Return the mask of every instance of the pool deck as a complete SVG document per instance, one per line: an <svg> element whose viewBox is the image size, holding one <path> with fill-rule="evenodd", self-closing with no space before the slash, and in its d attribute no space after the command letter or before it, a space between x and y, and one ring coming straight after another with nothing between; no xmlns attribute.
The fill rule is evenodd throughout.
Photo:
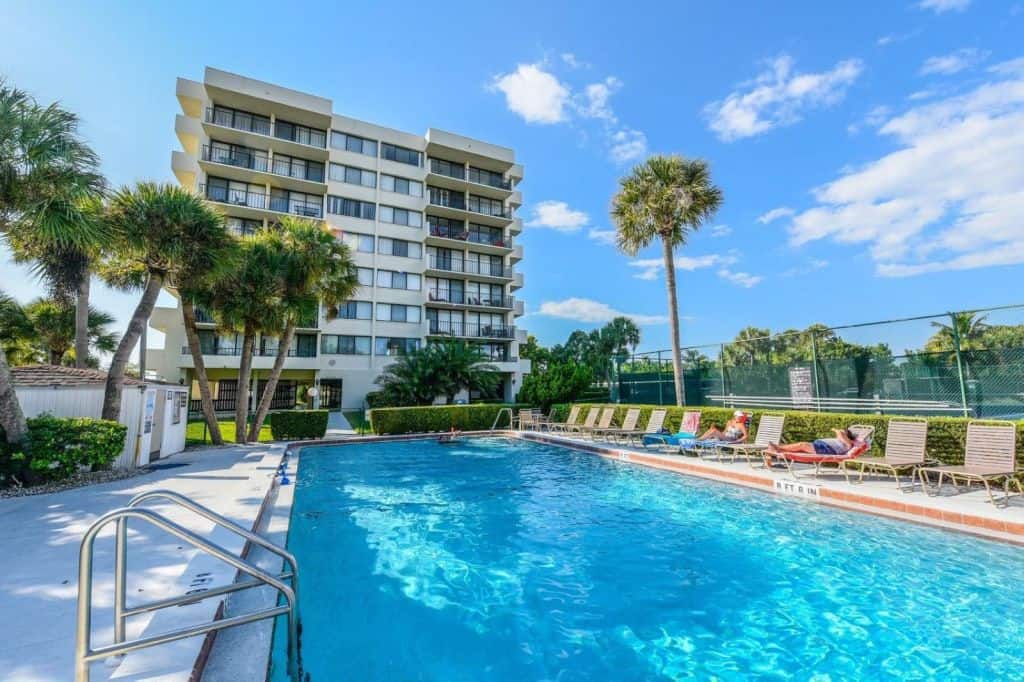
<svg viewBox="0 0 1024 682"><path fill-rule="evenodd" d="M85 531L100 515L125 504L137 493L163 487L186 495L246 528L252 528L265 505L272 503L278 489L273 476L286 446L282 444L190 450L159 461L157 465L184 465L160 469L132 478L43 495L0 499L0 542L5 549L0 576L0 642L0 678L12 682L73 680L79 543ZM230 583L236 579L235 569L153 527L134 520L129 525L127 594L129 604L183 595L188 590ZM206 638L197 636L91 665L91 680L188 680ZM99 535L95 547L93 615L93 647L113 642L113 526ZM128 619L127 637L131 638L212 620L222 600L216 598ZM233 552L242 552L244 540L184 510L156 500L146 506Z"/></svg>
<svg viewBox="0 0 1024 682"><path fill-rule="evenodd" d="M892 477L866 476L863 483L847 482L843 474L835 469L823 469L819 477L812 476L813 468L798 470L797 478L784 468L766 469L758 463L754 466L744 460L733 462L665 452L549 433L549 432L512 432L520 438L570 447L625 463L652 467L748 487L799 499L968 533L1006 542L1024 545L1024 497L1017 495L1010 496L1008 505L992 506L983 487L977 485L959 491L949 484L944 485L941 495L926 494L915 479L912 489L907 476L901 477L906 491L901 491ZM1002 491L999 487L996 499L1001 503Z"/></svg>

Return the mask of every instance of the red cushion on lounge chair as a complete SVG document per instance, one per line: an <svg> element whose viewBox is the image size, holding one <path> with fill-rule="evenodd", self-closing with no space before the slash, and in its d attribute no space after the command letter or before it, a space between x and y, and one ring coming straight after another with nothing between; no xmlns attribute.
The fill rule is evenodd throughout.
<svg viewBox="0 0 1024 682"><path fill-rule="evenodd" d="M809 453L785 453L784 456L788 460L799 463L816 464L820 463L839 462L846 460L854 459L858 457L869 449L869 443L863 442L840 455L829 455Z"/></svg>

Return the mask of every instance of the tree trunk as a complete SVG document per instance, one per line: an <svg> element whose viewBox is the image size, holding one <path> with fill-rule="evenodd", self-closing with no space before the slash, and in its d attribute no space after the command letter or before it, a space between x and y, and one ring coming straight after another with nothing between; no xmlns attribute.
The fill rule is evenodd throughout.
<svg viewBox="0 0 1024 682"><path fill-rule="evenodd" d="M237 443L246 443L246 423L248 414L250 397L250 385L252 370L253 347L256 335L251 326L247 324L244 329L239 369L235 416L235 438Z"/></svg>
<svg viewBox="0 0 1024 682"><path fill-rule="evenodd" d="M201 408L209 430L212 443L216 445L222 445L223 441L216 415L197 330L193 303L183 297L181 302L187 342L193 361L195 374L199 387L201 399Z"/></svg>
<svg viewBox="0 0 1024 682"><path fill-rule="evenodd" d="M79 283L76 300L75 321L75 368L87 368L89 350L89 324L90 273L86 271Z"/></svg>
<svg viewBox="0 0 1024 682"><path fill-rule="evenodd" d="M130 356L136 345L144 327L148 322L164 281L163 274L151 273L139 303L136 307L125 334L121 339L113 356L107 378L102 413L102 419L118 421L120 417L121 399L125 371Z"/></svg>
<svg viewBox="0 0 1024 682"><path fill-rule="evenodd" d="M64 352L57 348L50 347L48 351L48 360L49 364L54 365L61 365Z"/></svg>
<svg viewBox="0 0 1024 682"><path fill-rule="evenodd" d="M0 345L0 427L4 429L6 441L12 444L22 443L27 438L27 424L15 391L11 374L3 348Z"/></svg>
<svg viewBox="0 0 1024 682"><path fill-rule="evenodd" d="M685 402L685 392L683 380L683 372L680 342L679 321L673 248L670 242L663 238L663 251L666 274L666 283L670 316L672 352L674 375L674 383L676 398L676 406L683 406Z"/></svg>
<svg viewBox="0 0 1024 682"><path fill-rule="evenodd" d="M259 433L270 408L273 397L289 350L294 337L295 325L294 321L289 321L279 342L278 350L275 361L258 405L254 419L249 431L248 439L253 442L258 442Z"/></svg>

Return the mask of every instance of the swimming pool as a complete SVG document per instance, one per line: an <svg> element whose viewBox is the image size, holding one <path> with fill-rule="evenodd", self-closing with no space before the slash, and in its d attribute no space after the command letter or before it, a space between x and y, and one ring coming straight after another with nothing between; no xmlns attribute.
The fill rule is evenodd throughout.
<svg viewBox="0 0 1024 682"><path fill-rule="evenodd" d="M497 437L444 446L428 440L309 448L302 451L288 543L302 570L303 660L313 680L486 680L813 679L1020 679L1024 648L1024 621L1017 583L1024 570L1024 549L610 460L554 446ZM283 628L277 628L271 677L284 681Z"/></svg>

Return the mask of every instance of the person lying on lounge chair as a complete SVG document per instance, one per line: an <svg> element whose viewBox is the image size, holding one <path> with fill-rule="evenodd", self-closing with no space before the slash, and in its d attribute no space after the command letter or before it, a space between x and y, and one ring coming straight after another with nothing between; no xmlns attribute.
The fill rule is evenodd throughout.
<svg viewBox="0 0 1024 682"><path fill-rule="evenodd" d="M836 437L832 438L817 439L811 442L799 442L788 444L768 444L767 455L784 455L788 453L797 453L840 456L861 445L865 442L848 429L833 429Z"/></svg>
<svg viewBox="0 0 1024 682"><path fill-rule="evenodd" d="M730 443L744 441L748 435L746 420L747 415L741 411L736 411L733 416L726 424L724 428L720 430L716 425L704 432L698 439L700 441L714 441Z"/></svg>

